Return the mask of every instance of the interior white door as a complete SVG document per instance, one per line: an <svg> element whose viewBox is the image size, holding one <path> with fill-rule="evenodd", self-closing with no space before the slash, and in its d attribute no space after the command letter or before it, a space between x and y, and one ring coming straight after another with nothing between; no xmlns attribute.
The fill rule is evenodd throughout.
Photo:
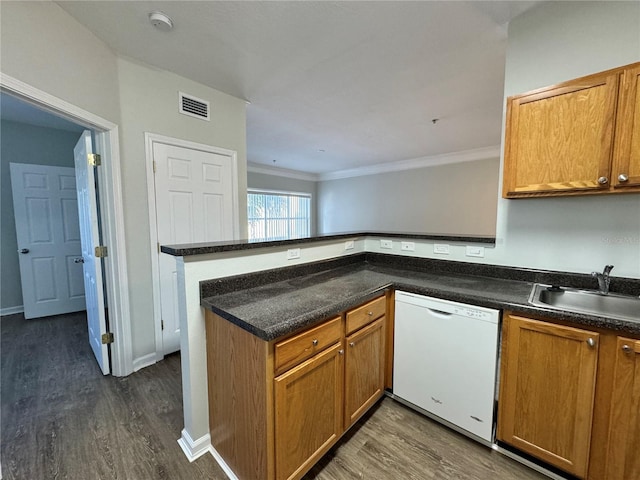
<svg viewBox="0 0 640 480"><path fill-rule="evenodd" d="M76 192L76 180L73 168L11 163L10 170L19 258L20 277L23 297L24 315L27 319L80 311L85 309L85 296L82 277L82 265L74 262L81 257L81 247Z"/></svg>
<svg viewBox="0 0 640 480"><path fill-rule="evenodd" d="M96 257L95 247L100 245L100 238L95 180L95 167L89 164L88 157L92 150L91 132L85 130L74 149L75 166L80 232L82 251L84 281L89 339L90 344L100 368L105 375L111 372L108 357L108 345L102 343L102 335L107 331L102 269L102 258Z"/></svg>
<svg viewBox="0 0 640 480"><path fill-rule="evenodd" d="M234 196L232 158L226 155L155 142L153 142L153 157L155 164L155 190L157 230L157 237L160 245L230 240L234 238L233 194ZM160 283L163 351L165 355L180 349L180 336L177 295L177 275L175 257L160 252L158 260Z"/></svg>

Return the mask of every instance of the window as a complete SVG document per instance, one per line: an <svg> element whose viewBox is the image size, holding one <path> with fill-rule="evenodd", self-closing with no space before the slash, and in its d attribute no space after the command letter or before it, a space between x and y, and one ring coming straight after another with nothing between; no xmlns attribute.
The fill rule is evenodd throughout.
<svg viewBox="0 0 640 480"><path fill-rule="evenodd" d="M311 222L310 211L311 196L307 194L287 192L281 192L254 190L248 190L248 211L249 241L269 241L302 238L310 236L310 226Z"/></svg>

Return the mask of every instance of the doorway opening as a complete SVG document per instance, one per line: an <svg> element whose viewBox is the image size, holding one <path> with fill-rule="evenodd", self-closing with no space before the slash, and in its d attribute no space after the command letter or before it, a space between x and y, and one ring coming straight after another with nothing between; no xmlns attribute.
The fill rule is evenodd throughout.
<svg viewBox="0 0 640 480"><path fill-rule="evenodd" d="M133 372L128 289L124 235L124 225L120 178L120 166L118 140L118 128L115 124L2 73L0 77L0 92L4 99L8 94L11 102L16 102L22 106L46 113L64 123L77 125L80 130L92 130L95 141L94 152L101 156L101 166L96 177L95 182L101 193L99 209L97 204L94 200L94 212L89 214L89 220L97 226L99 222L103 230L103 241L97 243L107 249L99 252L91 247L91 261L95 261L96 254L105 274L99 273L95 276L104 286L96 286L96 290L102 294L106 292L102 316L108 309L110 320L110 331L106 332L106 317L104 317L104 332L99 332L106 335L102 341L107 342L112 334L110 373L116 376L125 376ZM3 309L2 314L17 313ZM82 252L82 257L87 263L86 252ZM3 102L3 114L7 111ZM3 164L10 160L3 158ZM101 253L106 253L107 257L102 257ZM95 181L91 177L88 182ZM106 353L106 342L104 348Z"/></svg>

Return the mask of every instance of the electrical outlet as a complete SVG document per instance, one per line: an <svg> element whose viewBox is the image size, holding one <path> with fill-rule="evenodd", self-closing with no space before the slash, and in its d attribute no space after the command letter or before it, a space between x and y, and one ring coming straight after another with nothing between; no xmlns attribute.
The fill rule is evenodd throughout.
<svg viewBox="0 0 640 480"><path fill-rule="evenodd" d="M380 240L380 248L383 249L391 249L393 248L393 244L392 240Z"/></svg>
<svg viewBox="0 0 640 480"><path fill-rule="evenodd" d="M300 248L295 248L291 249L288 249L287 252L287 260L297 259L300 258L301 253Z"/></svg>
<svg viewBox="0 0 640 480"><path fill-rule="evenodd" d="M355 249L354 248L354 242L353 240L349 240L345 242L345 250Z"/></svg>
<svg viewBox="0 0 640 480"><path fill-rule="evenodd" d="M466 256L473 257L484 257L484 247L478 246L466 246Z"/></svg>
<svg viewBox="0 0 640 480"><path fill-rule="evenodd" d="M401 250L404 251L415 251L415 243L413 242L401 242Z"/></svg>
<svg viewBox="0 0 640 480"><path fill-rule="evenodd" d="M436 254L446 254L446 255L450 254L450 248L448 244L434 244L434 247L433 252Z"/></svg>

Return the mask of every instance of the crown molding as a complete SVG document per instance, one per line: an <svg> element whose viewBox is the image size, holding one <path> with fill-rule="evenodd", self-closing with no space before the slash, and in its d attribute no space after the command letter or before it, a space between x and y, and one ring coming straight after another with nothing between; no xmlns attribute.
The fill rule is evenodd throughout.
<svg viewBox="0 0 640 480"><path fill-rule="evenodd" d="M293 170L274 167L263 165L259 165L254 163L248 162L247 167L248 172L264 174L269 175L289 178L301 180L318 182L319 178L317 174Z"/></svg>
<svg viewBox="0 0 640 480"><path fill-rule="evenodd" d="M500 145L487 147L432 156L428 156L395 162L391 162L331 172L323 173L317 175L319 181L331 180L362 176L415 169L449 164L483 160L500 157Z"/></svg>
<svg viewBox="0 0 640 480"><path fill-rule="evenodd" d="M394 162L390 162L373 165L317 174L250 163L247 164L247 170L251 172L315 182L371 175L415 169L458 163L500 158L500 145L487 147L425 157Z"/></svg>

